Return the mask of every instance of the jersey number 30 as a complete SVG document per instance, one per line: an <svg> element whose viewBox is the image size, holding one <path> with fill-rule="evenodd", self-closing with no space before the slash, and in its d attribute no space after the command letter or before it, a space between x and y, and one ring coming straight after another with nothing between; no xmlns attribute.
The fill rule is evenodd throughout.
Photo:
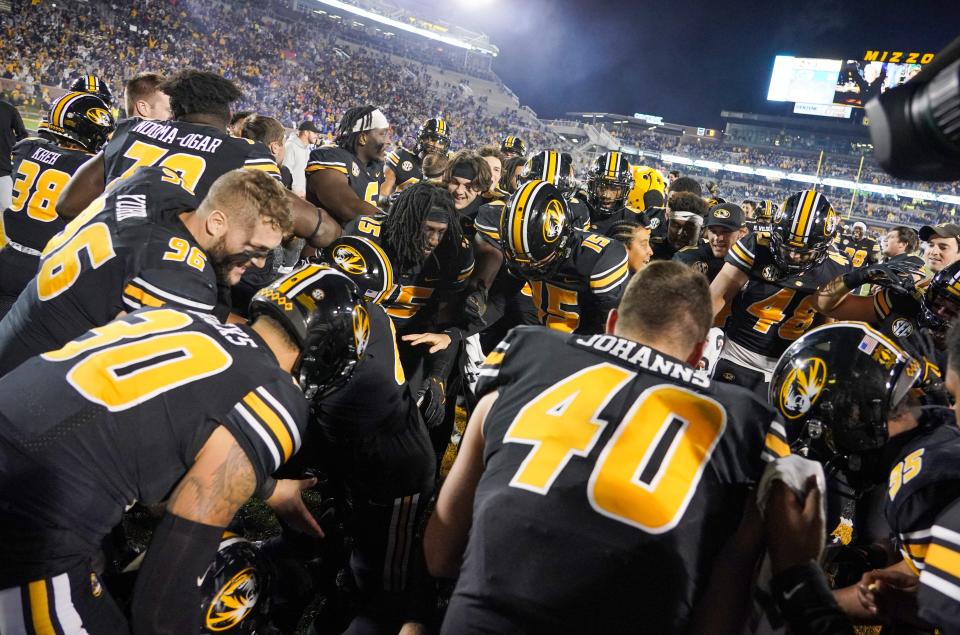
<svg viewBox="0 0 960 635"><path fill-rule="evenodd" d="M653 534L664 533L674 528L683 516L712 453L726 426L726 412L716 401L679 386L666 384L648 388L634 402L598 456L587 486L587 497L592 508L598 513ZM511 486L545 495L572 457L588 457L608 423L598 417L615 395L634 378L635 373L612 364L602 363L585 369L544 391L521 409L506 433L503 442L529 444L533 447L510 482Z"/></svg>

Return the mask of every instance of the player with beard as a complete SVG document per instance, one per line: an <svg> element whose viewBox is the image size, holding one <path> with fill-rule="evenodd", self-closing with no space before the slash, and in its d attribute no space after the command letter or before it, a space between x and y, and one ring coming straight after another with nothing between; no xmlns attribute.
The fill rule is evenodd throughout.
<svg viewBox="0 0 960 635"><path fill-rule="evenodd" d="M743 386L765 395L770 376L780 356L792 342L825 319L816 309L814 304L819 287L849 270L849 261L831 248L837 229L839 217L825 196L813 190L792 193L774 217L772 233L749 234L736 243L728 252L724 266L710 285L715 319L727 306L732 310L725 330L726 342L714 375L715 379Z"/></svg>
<svg viewBox="0 0 960 635"><path fill-rule="evenodd" d="M418 395L427 425L434 428L444 420L446 396L454 387L448 385L462 337L462 294L474 268L474 254L463 234L451 194L440 186L422 182L410 186L401 192L388 215L359 218L347 225L344 233L368 238L384 250L396 273L398 290L392 297L381 302L393 320L400 338L400 356L410 385ZM444 446L449 434L433 430L435 444Z"/></svg>
<svg viewBox="0 0 960 635"><path fill-rule="evenodd" d="M115 126L106 104L98 97L85 93L68 93L52 104L46 119L41 125L37 136L22 140L13 149L13 198L10 208L2 211L7 243L0 252L0 318L1 320L39 269L40 255L48 241L65 227L65 222L57 215L56 206L61 192L70 178L106 141Z"/></svg>
<svg viewBox="0 0 960 635"><path fill-rule="evenodd" d="M143 168L96 201L47 244L41 256L39 270L0 324L0 375L4 375L30 357L57 348L91 328L101 326L127 312L146 306L172 306L208 312L225 319L229 306L218 306L218 284L235 285L250 264L260 265L292 225L284 188L274 179L259 171L233 170L216 181L202 203L180 186L177 174L162 168Z"/></svg>
<svg viewBox="0 0 960 635"><path fill-rule="evenodd" d="M380 199L385 199L395 192L423 179L422 161L429 154L446 155L450 145L450 127L447 121L439 116L426 120L421 126L417 135L415 149L411 151L401 146L387 154L380 191Z"/></svg>
<svg viewBox="0 0 960 635"><path fill-rule="evenodd" d="M590 217L590 231L608 236L612 226L622 221L639 221L640 214L626 206L627 198L634 185L632 168L624 155L619 152L608 152L598 156L589 173L587 184L588 190L587 204Z"/></svg>
<svg viewBox="0 0 960 635"><path fill-rule="evenodd" d="M379 211L376 205L380 192L385 151L389 138L389 122L381 110L372 105L353 107L344 113L339 123L334 145L323 146L312 150L306 169L307 181L307 200L326 210L340 223L346 223L360 215L376 215Z"/></svg>
<svg viewBox="0 0 960 635"><path fill-rule="evenodd" d="M67 220L81 213L115 181L129 179L141 168L151 166L170 169L177 173L182 186L202 202L214 182L224 173L240 168L265 172L280 181L280 171L274 158L263 144L227 134L232 103L243 96L233 82L217 74L190 69L179 72L159 85L159 89L169 96L174 119L169 121L155 121L133 118L122 121L108 143L75 173L61 194L56 212ZM293 213L293 232L317 247L325 246L340 235L339 225L324 212L290 192L285 197Z"/></svg>
<svg viewBox="0 0 960 635"><path fill-rule="evenodd" d="M854 268L876 264L880 257L880 248L878 242L874 239L866 236L866 225L859 221L853 224L852 236L842 235L838 247L840 251L846 255Z"/></svg>
<svg viewBox="0 0 960 635"><path fill-rule="evenodd" d="M702 188L697 181L689 177L678 177L671 182L667 195L666 206L649 208L642 214L640 223L651 230L651 245L654 251L653 260L671 260L674 254L686 247L695 246L700 236L703 222L708 210L707 205L702 196Z"/></svg>
<svg viewBox="0 0 960 635"><path fill-rule="evenodd" d="M747 233L743 211L737 204L723 203L710 209L705 225L707 242L700 241L698 245L685 248L675 254L673 259L693 267L712 281L722 269L727 253L733 245Z"/></svg>

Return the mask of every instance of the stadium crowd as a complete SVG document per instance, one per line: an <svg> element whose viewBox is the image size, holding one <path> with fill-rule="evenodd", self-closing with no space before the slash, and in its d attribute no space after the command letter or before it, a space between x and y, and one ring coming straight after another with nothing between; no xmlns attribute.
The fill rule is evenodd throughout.
<svg viewBox="0 0 960 635"><path fill-rule="evenodd" d="M787 188L744 175L720 181L713 172L667 164L632 165L621 151L603 152L580 174L558 138L531 132L518 113L493 113L460 84L446 83L397 40L385 51L341 42L369 36L323 17L284 21L290 6L137 0L122 8L92 0L34 40L29 29L53 17L54 3L14 3L23 14L4 30L5 79L33 87L44 117L35 133L5 122L16 142L0 167L3 230L0 254L0 634L154 633L621 633L773 632L847 634L866 624L919 633L960 632L960 405L960 227L940 211L890 215L882 229L844 223L842 190ZM704 156L784 162L771 152L705 146ZM867 198L853 209L885 215L887 208Z"/></svg>

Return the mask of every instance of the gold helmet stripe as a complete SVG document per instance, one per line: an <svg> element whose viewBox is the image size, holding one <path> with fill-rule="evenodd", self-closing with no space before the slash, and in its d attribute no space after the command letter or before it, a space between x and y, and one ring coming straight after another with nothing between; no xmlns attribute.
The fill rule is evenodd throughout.
<svg viewBox="0 0 960 635"><path fill-rule="evenodd" d="M555 151L547 151L544 163L544 172L541 179L547 182L556 184L557 180L557 168L559 153Z"/></svg>
<svg viewBox="0 0 960 635"><path fill-rule="evenodd" d="M92 93L97 91L97 78L92 75L87 75L87 91Z"/></svg>
<svg viewBox="0 0 960 635"><path fill-rule="evenodd" d="M805 244L813 224L812 220L815 215L814 211L820 198L820 194L812 190L807 190L803 192L797 205L797 212L791 232L791 238L790 242L799 246Z"/></svg>
<svg viewBox="0 0 960 635"><path fill-rule="evenodd" d="M437 126L438 134L441 135L445 135L445 129L446 127L445 120L441 118L437 118Z"/></svg>
<svg viewBox="0 0 960 635"><path fill-rule="evenodd" d="M515 255L524 255L528 254L526 231L528 220L527 208L531 200L545 183L544 181L532 180L524 184L518 192L510 210L511 247Z"/></svg>
<svg viewBox="0 0 960 635"><path fill-rule="evenodd" d="M67 106L78 98L87 96L87 93L81 92L72 92L64 95L57 101L50 119L50 123L54 125L62 128L64 127L63 116Z"/></svg>
<svg viewBox="0 0 960 635"><path fill-rule="evenodd" d="M612 152L608 154L607 171L607 178L611 179L615 179L617 176L617 169L619 165L620 153L618 152Z"/></svg>

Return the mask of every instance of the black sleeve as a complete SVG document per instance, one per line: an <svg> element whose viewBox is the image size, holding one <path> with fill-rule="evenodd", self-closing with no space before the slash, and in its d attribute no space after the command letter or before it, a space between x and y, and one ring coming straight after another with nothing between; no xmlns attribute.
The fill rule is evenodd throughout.
<svg viewBox="0 0 960 635"><path fill-rule="evenodd" d="M811 561L805 564L794 566L773 577L771 581L771 591L778 607L792 635L853 635L854 631L850 621L837 604L819 567L815 562Z"/></svg>
<svg viewBox="0 0 960 635"><path fill-rule="evenodd" d="M12 129L14 133L14 136L17 141L21 140L27 137L27 132L19 112L15 106L11 106L12 116Z"/></svg>

